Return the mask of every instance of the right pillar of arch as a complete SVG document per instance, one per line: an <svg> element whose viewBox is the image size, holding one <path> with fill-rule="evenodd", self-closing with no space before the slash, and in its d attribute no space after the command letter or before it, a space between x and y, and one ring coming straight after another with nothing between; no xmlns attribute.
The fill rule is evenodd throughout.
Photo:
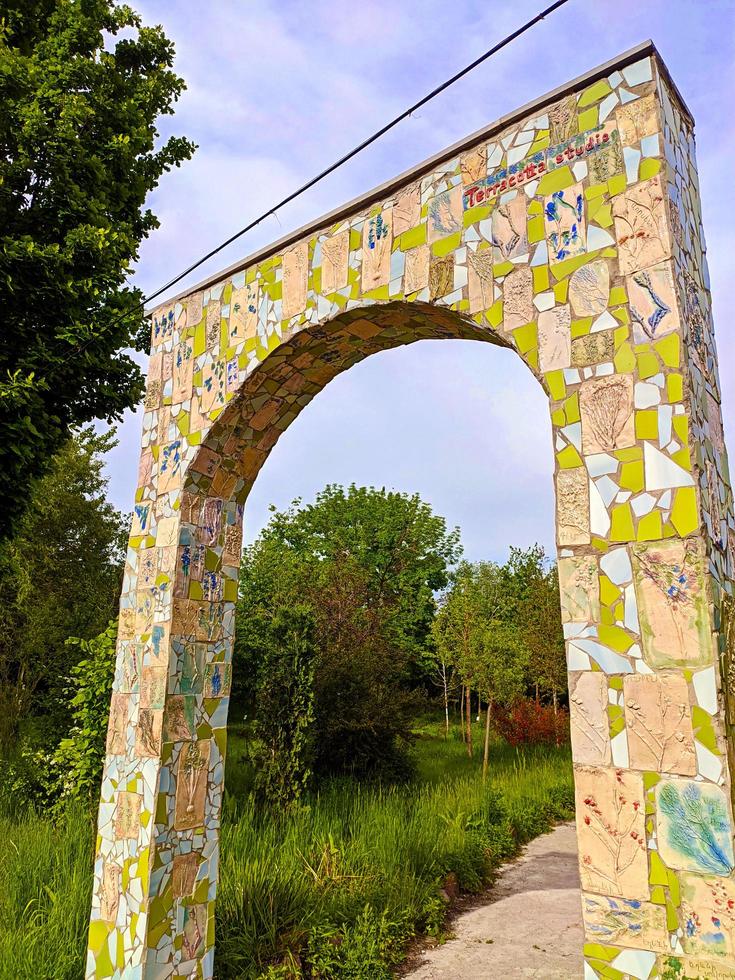
<svg viewBox="0 0 735 980"><path fill-rule="evenodd" d="M587 978L735 978L735 858L733 853L732 724L735 719L734 603L735 519L721 415L721 401L695 159L692 120L659 61L635 64L629 86L651 83L648 95L590 92L590 102L610 98L608 127L597 125L596 138L610 143L604 151L569 140L559 146L559 170L575 157L620 158L609 176L552 194L543 207L550 262L573 265L583 208L614 235L616 248L572 272L560 301L571 308L571 325L551 311L538 319L540 364L550 391L556 455L557 527L562 612L570 675L570 706ZM552 110L557 127L565 112L563 101Z"/></svg>

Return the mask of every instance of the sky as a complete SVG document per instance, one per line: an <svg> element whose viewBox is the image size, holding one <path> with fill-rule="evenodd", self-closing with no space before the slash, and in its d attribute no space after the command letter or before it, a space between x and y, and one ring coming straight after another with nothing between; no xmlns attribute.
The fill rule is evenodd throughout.
<svg viewBox="0 0 735 980"><path fill-rule="evenodd" d="M142 246L135 282L149 294L539 11L547 0L454 0L378 0L306 2L300 0L136 0L145 23L161 23L177 49L176 68L188 85L172 116L162 120L160 133L186 135L200 146L192 160L163 179L148 201L162 224ZM282 508L297 496L309 501L327 483L357 483L418 493L453 526L460 526L467 558L503 560L510 545L524 547L538 541L553 555L553 457L546 399L537 381L514 353L477 342L440 340L373 355L332 381L281 437L254 487L245 509L245 538L252 541L268 518L270 503ZM720 361L726 439L735 453L735 330L727 312L735 234L735 127L726 114L735 101L735 0L572 0L320 184L219 255L177 288L177 292L419 162L512 110L650 37L654 40L695 119L699 169ZM142 418L141 412L127 414L108 462L111 500L124 511L133 505Z"/></svg>

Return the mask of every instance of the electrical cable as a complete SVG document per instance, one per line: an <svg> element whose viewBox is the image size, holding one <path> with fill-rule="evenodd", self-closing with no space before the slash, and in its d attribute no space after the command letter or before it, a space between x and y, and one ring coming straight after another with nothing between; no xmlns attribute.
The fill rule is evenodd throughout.
<svg viewBox="0 0 735 980"><path fill-rule="evenodd" d="M256 227L263 221L319 183L426 104L526 32L550 14L565 4L570 0L555 0L555 1L466 66L436 87L412 106L402 112L341 157L231 236L190 265L178 275L147 296L136 306L124 313L114 324L132 315L175 285L221 251ZM92 338L76 349L77 354L92 342Z"/></svg>

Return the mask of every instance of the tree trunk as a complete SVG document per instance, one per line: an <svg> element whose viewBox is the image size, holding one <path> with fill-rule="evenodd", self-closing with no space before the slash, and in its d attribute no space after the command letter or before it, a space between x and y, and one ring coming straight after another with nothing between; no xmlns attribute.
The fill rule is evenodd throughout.
<svg viewBox="0 0 735 980"><path fill-rule="evenodd" d="M473 755L472 730L471 692L469 685L466 686L466 722L467 738L466 740L468 756L472 759Z"/></svg>
<svg viewBox="0 0 735 980"><path fill-rule="evenodd" d="M482 777L484 782L486 781L488 769L489 755L490 726L491 712L491 702L489 699L488 702L486 712L486 720L484 746Z"/></svg>
<svg viewBox="0 0 735 980"><path fill-rule="evenodd" d="M464 718L465 689L464 684L462 683L460 695L460 726L462 734L462 738L463 742L466 742L466 730Z"/></svg>
<svg viewBox="0 0 735 980"><path fill-rule="evenodd" d="M553 707L554 715L556 716L558 712L558 697L556 688L554 687L552 697L553 695Z"/></svg>
<svg viewBox="0 0 735 980"><path fill-rule="evenodd" d="M536 682L535 687L535 699L537 706L539 702L539 687L538 682Z"/></svg>
<svg viewBox="0 0 735 980"><path fill-rule="evenodd" d="M445 714L445 738L448 739L449 735L449 713L448 690L448 685L446 665L443 663L443 673L442 671L443 685L444 706Z"/></svg>

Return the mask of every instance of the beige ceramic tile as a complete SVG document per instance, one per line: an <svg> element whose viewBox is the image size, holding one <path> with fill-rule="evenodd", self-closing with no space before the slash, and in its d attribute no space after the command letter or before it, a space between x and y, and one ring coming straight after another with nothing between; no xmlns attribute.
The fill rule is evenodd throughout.
<svg viewBox="0 0 735 980"><path fill-rule="evenodd" d="M583 890L635 900L649 899L648 866L645 833L645 796L642 776L637 773L619 769L583 767L575 766L575 787L580 873Z"/></svg>
<svg viewBox="0 0 735 980"><path fill-rule="evenodd" d="M175 804L175 826L177 830L193 829L203 824L208 777L211 743L207 739L184 743L180 753L177 771L177 780Z"/></svg>
<svg viewBox="0 0 735 980"><path fill-rule="evenodd" d="M137 755L143 758L150 757L156 757L160 754L162 738L163 710L153 710L145 708L140 708L138 714L138 723L136 727L135 750Z"/></svg>
<svg viewBox="0 0 735 980"><path fill-rule="evenodd" d="M405 258L404 291L406 295L410 295L428 287L429 279L430 249L428 245L422 245L408 251Z"/></svg>
<svg viewBox="0 0 735 980"><path fill-rule="evenodd" d="M669 257L671 248L666 219L666 209L664 192L659 175L638 184L613 199L613 211L620 273L628 275L656 264Z"/></svg>
<svg viewBox="0 0 735 980"><path fill-rule="evenodd" d="M472 150L460 157L460 166L463 184L468 185L474 183L487 175L487 147L483 145Z"/></svg>
<svg viewBox="0 0 735 980"><path fill-rule="evenodd" d="M564 98L549 108L548 113L550 125L550 140L552 145L556 145L574 137L578 133L577 118L576 96L572 95Z"/></svg>
<svg viewBox="0 0 735 980"><path fill-rule="evenodd" d="M188 897L193 893L199 864L199 855L193 851L188 853L175 855L173 859L172 876L172 885L174 898Z"/></svg>
<svg viewBox="0 0 735 980"><path fill-rule="evenodd" d="M519 191L511 200L496 204L492 212L492 231L494 262L503 262L528 253L529 249L527 234L527 199L523 191Z"/></svg>
<svg viewBox="0 0 735 980"><path fill-rule="evenodd" d="M348 280L349 245L349 228L324 240L321 245L322 256L321 275L321 292L325 295L331 294L347 286Z"/></svg>
<svg viewBox="0 0 735 980"><path fill-rule="evenodd" d="M610 290L610 276L608 263L604 260L596 260L585 265L575 271L571 276L569 282L569 300L575 316L581 318L599 315L607 308Z"/></svg>
<svg viewBox="0 0 735 980"><path fill-rule="evenodd" d="M308 243L303 241L284 253L282 263L282 315L285 320L303 313L306 307L308 284Z"/></svg>
<svg viewBox="0 0 735 980"><path fill-rule="evenodd" d="M260 298L258 281L255 280L240 287L233 288L230 300L229 329L229 343L233 346L255 337L257 332L259 303Z"/></svg>
<svg viewBox="0 0 735 980"><path fill-rule="evenodd" d="M363 228L362 243L362 270L361 275L362 291L367 292L387 284L390 278L390 260L393 236L392 219L392 209L387 208L378 214L365 220Z"/></svg>
<svg viewBox="0 0 735 980"><path fill-rule="evenodd" d="M558 570L561 599L561 614L562 622L597 622L600 617L599 574L597 560L594 556L561 557L558 562Z"/></svg>
<svg viewBox="0 0 735 980"><path fill-rule="evenodd" d="M574 762L578 764L607 766L612 762L608 712L608 677L601 672L586 671L570 676L570 692L569 697L572 752Z"/></svg>
<svg viewBox="0 0 735 980"><path fill-rule="evenodd" d="M624 677L625 716L631 769L636 769L692 775L696 774L696 760L687 682L680 674L643 675L633 674Z"/></svg>
<svg viewBox="0 0 735 980"><path fill-rule="evenodd" d="M436 259L430 262L429 273L429 283L430 299L434 300L442 297L453 291L454 285L454 256L450 255L443 258Z"/></svg>
<svg viewBox="0 0 735 980"><path fill-rule="evenodd" d="M421 219L421 198L420 185L416 184L399 195L393 208L394 233L396 237L418 225Z"/></svg>
<svg viewBox="0 0 735 980"><path fill-rule="evenodd" d="M430 243L459 232L463 231L463 211L462 187L458 185L450 190L444 192L437 195L429 201L427 218L428 238Z"/></svg>
<svg viewBox="0 0 735 980"><path fill-rule="evenodd" d="M622 143L626 146L632 146L640 141L644 137L656 134L659 130L658 110L655 94L650 94L619 107L616 112L616 119Z"/></svg>
<svg viewBox="0 0 735 980"><path fill-rule="evenodd" d="M589 485L586 471L582 468L559 470L556 477L557 533L559 546L586 544L590 542Z"/></svg>
<svg viewBox="0 0 735 980"><path fill-rule="evenodd" d="M112 693L106 747L107 755L123 755L126 750L126 734L128 718L129 695L124 693Z"/></svg>
<svg viewBox="0 0 735 980"><path fill-rule="evenodd" d="M633 546L633 568L644 658L650 667L656 669L678 666L684 667L702 665L713 661L713 654L706 594L704 583L704 570L695 540L672 540Z"/></svg>
<svg viewBox="0 0 735 980"><path fill-rule="evenodd" d="M714 959L732 957L735 952L735 881L721 876L704 876L685 873L680 875L682 944L685 953Z"/></svg>
<svg viewBox="0 0 735 980"><path fill-rule="evenodd" d="M563 305L541 312L538 317L539 368L543 372L557 370L569 367L571 363L571 312L568 305Z"/></svg>
<svg viewBox="0 0 735 980"><path fill-rule="evenodd" d="M193 349L189 341L184 341L176 346L174 353L173 368L172 403L177 404L188 399L191 393L193 374Z"/></svg>
<svg viewBox="0 0 735 980"><path fill-rule="evenodd" d="M103 863L102 881L100 893L100 918L106 922L114 922L117 916L121 891L121 880L122 870L120 866L106 859Z"/></svg>
<svg viewBox="0 0 735 980"><path fill-rule="evenodd" d="M492 249L487 249L480 252L467 252L467 259L469 308L469 314L487 311L493 304L494 300L493 269Z"/></svg>
<svg viewBox="0 0 735 980"><path fill-rule="evenodd" d="M666 919L666 907L645 902L582 893L583 922L587 941L610 945L656 952L666 952L671 950Z"/></svg>
<svg viewBox="0 0 735 980"><path fill-rule="evenodd" d="M503 329L507 332L535 320L536 313L533 303L533 276L531 268L527 266L521 266L507 274L502 284L503 300Z"/></svg>
<svg viewBox="0 0 735 980"><path fill-rule="evenodd" d="M140 815L142 799L140 794L127 791L117 791L115 798L115 839L137 839L140 828Z"/></svg>
<svg viewBox="0 0 735 980"><path fill-rule="evenodd" d="M613 451L635 445L635 437L633 399L633 380L631 375L613 375L590 380L582 384L580 391L580 408L582 427L582 447L584 455Z"/></svg>

